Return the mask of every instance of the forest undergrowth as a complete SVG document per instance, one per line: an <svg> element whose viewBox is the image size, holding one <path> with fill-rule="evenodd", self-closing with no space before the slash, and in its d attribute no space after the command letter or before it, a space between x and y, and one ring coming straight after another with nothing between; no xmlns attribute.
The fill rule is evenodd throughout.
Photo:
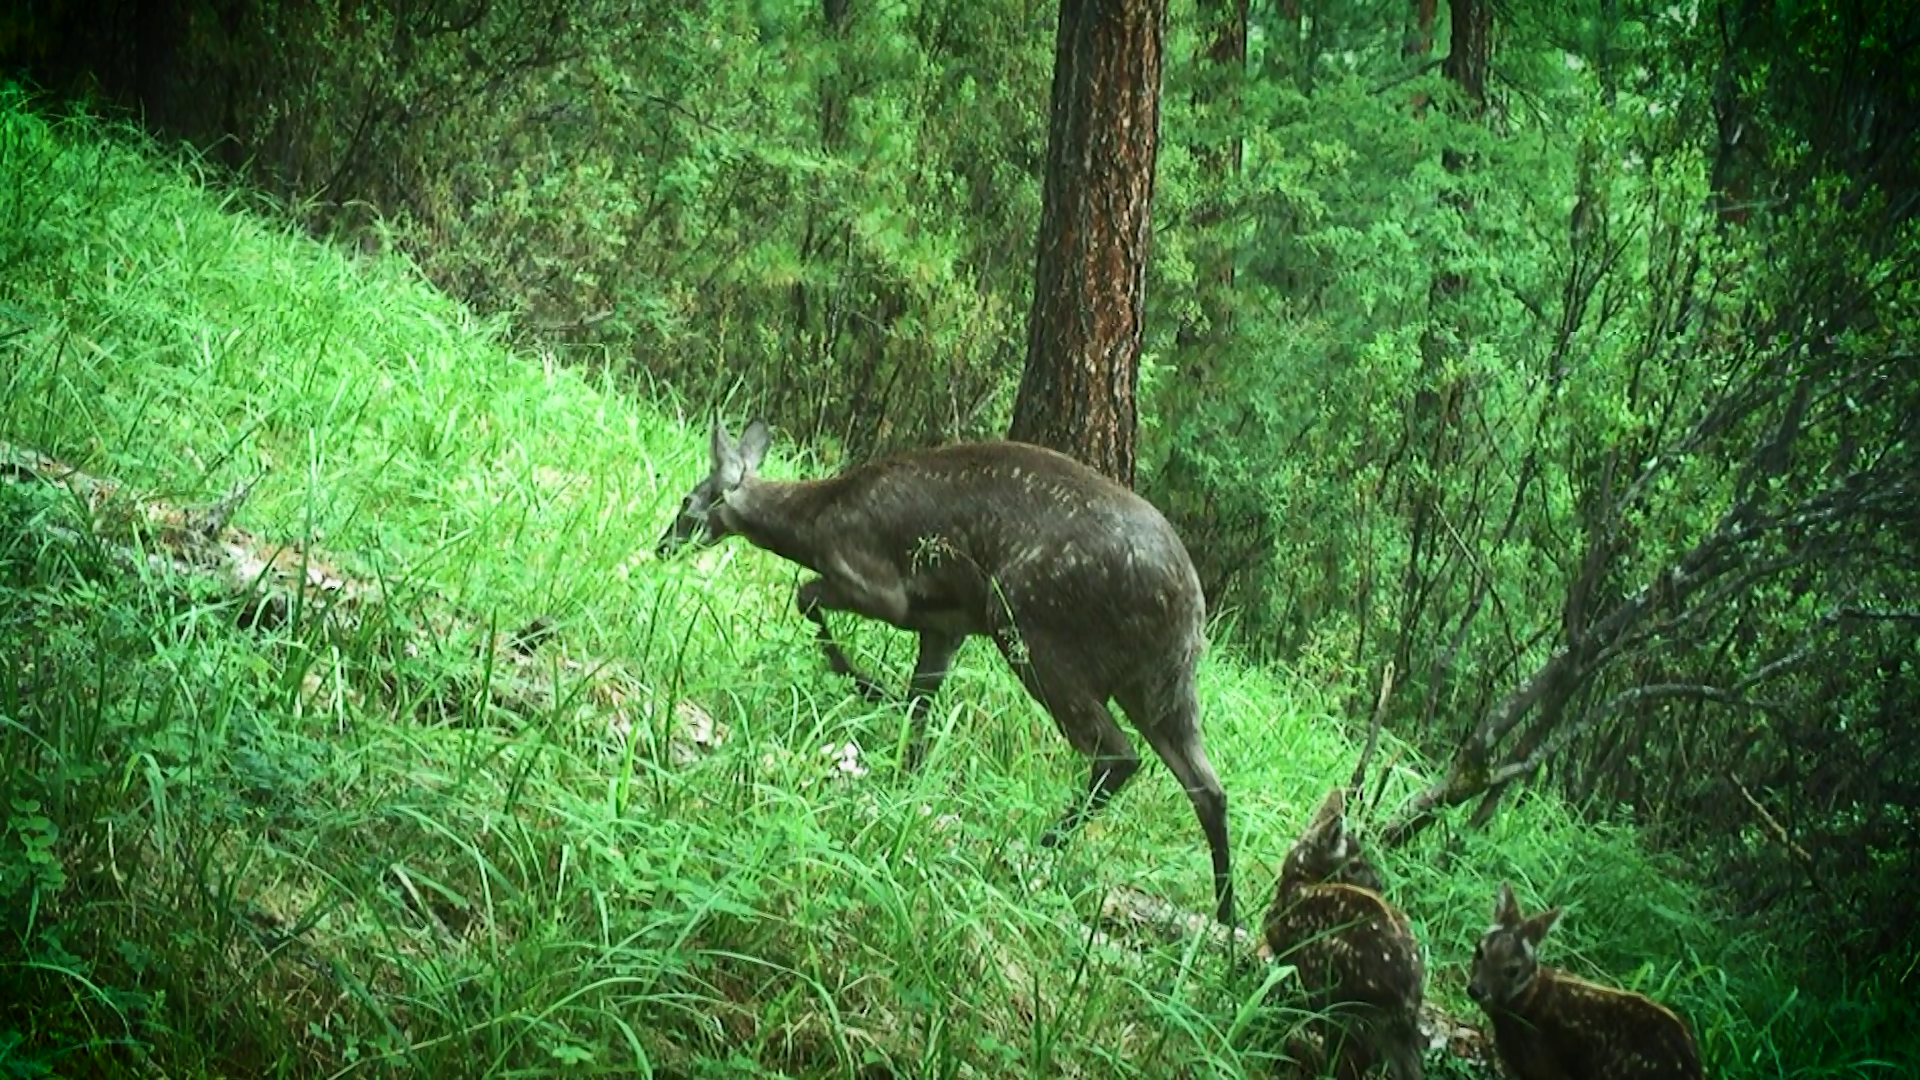
<svg viewBox="0 0 1920 1080"><path fill-rule="evenodd" d="M896 769L905 711L862 701L827 671L791 601L796 569L739 543L666 564L650 553L680 494L705 469L705 417L504 344L505 333L427 288L409 265L317 244L183 161L91 120L49 120L13 93L0 106L0 440L121 484L119 496L87 499L13 463L0 476L0 907L0 1077L129 1073L146 1075L1223 1076L1267 1075L1284 1046L1286 975L1208 937L1096 932L1096 914L1121 889L1208 909L1206 858L1187 800L1157 763L1062 852L1042 851L1036 838L1081 787L1085 768L987 647L969 647L935 707L931 759L912 776ZM1710 884L1640 850L1628 826L1591 826L1551 799L1524 798L1479 833L1449 824L1384 860L1391 887L1430 952L1430 998L1468 1023L1464 968L1502 878L1529 904L1567 904L1553 961L1657 996L1685 1013L1718 1076L1894 1076L1905 1006L1867 995L1835 1002L1799 999L1787 944L1716 917ZM1364 739L1329 688L1241 661L1217 642L1201 671L1209 749L1229 790L1242 920L1257 926L1279 859L1319 798L1350 774ZM301 599L276 612L169 557L140 507L207 507L251 483L233 521L301 575L367 583L353 604ZM913 649L904 634L845 623L844 638L903 685ZM1427 764L1390 741L1379 756L1382 809L1428 781ZM1430 1075L1479 1075L1437 1047ZM792 476L814 468L783 446L772 469Z"/></svg>

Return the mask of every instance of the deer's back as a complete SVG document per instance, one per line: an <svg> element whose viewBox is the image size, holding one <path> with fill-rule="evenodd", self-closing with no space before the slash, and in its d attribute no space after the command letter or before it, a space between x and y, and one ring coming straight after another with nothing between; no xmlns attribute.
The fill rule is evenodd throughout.
<svg viewBox="0 0 1920 1080"><path fill-rule="evenodd" d="M1205 615L1200 586L1187 551L1163 515L1135 492L1061 454L1014 441L954 445L918 451L858 467L838 477L835 513L848 515L848 526L883 539L900 569L932 589L954 586L985 590L991 595L970 597L1010 606L1021 621L1053 619L1085 625L1138 623L1126 628L1160 637L1170 628L1195 632Z"/></svg>
<svg viewBox="0 0 1920 1080"><path fill-rule="evenodd" d="M1702 1080L1704 1073L1696 1044L1677 1015L1644 996L1594 984L1552 969L1542 968L1527 991L1507 1009L1493 1012L1496 1048L1520 1080Z"/></svg>

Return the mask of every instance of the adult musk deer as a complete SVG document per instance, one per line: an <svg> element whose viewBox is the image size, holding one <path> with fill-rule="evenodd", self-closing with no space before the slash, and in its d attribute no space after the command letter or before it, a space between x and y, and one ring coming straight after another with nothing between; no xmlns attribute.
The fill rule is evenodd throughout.
<svg viewBox="0 0 1920 1080"><path fill-rule="evenodd" d="M1494 924L1477 944L1468 992L1492 1021L1497 1052L1518 1080L1702 1080L1704 1074L1698 1048L1683 1022L1671 1011L1644 996L1588 982L1537 962L1538 947L1562 914L1558 907L1524 918L1508 883L1502 882L1496 899Z"/></svg>
<svg viewBox="0 0 1920 1080"><path fill-rule="evenodd" d="M711 433L711 473L690 492L656 550L664 556L689 543L710 544L734 534L816 573L796 593L797 608L812 622L833 672L850 676L867 697L884 697L877 683L854 669L828 629L826 611L848 611L919 634L919 652L907 695L912 733L906 766L916 768L924 753L926 712L962 642L971 635L987 635L1076 750L1092 759L1088 791L1041 840L1051 848L1113 797L1140 767L1139 758L1107 707L1114 700L1187 791L1210 847L1218 920L1234 923L1225 793L1203 749L1194 679L1203 644L1204 598L1188 553L1163 515L1132 491L1057 452L1013 441L950 445L863 464L827 479L783 483L756 475L771 438L764 422L755 420L735 444L722 424Z"/></svg>
<svg viewBox="0 0 1920 1080"><path fill-rule="evenodd" d="M1420 948L1404 915L1381 896L1379 876L1345 826L1343 790L1333 789L1286 858L1263 928L1266 952L1294 966L1311 1008L1323 1014L1312 1028L1338 1077L1358 1079L1384 1060L1394 1080L1419 1080L1423 1076L1422 1039L1418 1025L1425 970Z"/></svg>

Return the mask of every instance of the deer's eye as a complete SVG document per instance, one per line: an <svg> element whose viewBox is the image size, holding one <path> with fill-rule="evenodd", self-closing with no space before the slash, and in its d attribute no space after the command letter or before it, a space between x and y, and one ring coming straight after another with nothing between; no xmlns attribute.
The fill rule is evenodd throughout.
<svg viewBox="0 0 1920 1080"><path fill-rule="evenodd" d="M1517 961L1512 961L1505 965L1504 969L1506 976L1510 979L1517 979L1522 971L1522 965Z"/></svg>

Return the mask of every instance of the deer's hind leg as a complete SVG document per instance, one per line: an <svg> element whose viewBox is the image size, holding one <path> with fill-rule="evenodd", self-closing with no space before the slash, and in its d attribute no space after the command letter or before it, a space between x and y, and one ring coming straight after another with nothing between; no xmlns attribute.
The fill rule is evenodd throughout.
<svg viewBox="0 0 1920 1080"><path fill-rule="evenodd" d="M1052 668L1042 673L1036 665L1036 658L1058 655L1030 637L1018 643L1003 633L994 639L1032 697L1047 710L1068 742L1091 762L1087 790L1041 838L1042 847L1057 848L1089 817L1110 802L1140 768L1139 758L1108 707L1104 696L1091 690L1070 671Z"/></svg>
<svg viewBox="0 0 1920 1080"><path fill-rule="evenodd" d="M1171 706L1155 710L1154 697L1131 690L1123 691L1119 703L1184 789L1195 810L1209 848L1216 899L1216 919L1225 926L1235 926L1236 918L1224 789L1205 752L1198 724L1198 704L1188 679L1175 692Z"/></svg>
<svg viewBox="0 0 1920 1080"><path fill-rule="evenodd" d="M1059 847L1091 815L1101 810L1128 782L1140 768L1140 760L1105 705L1089 699L1079 699L1091 705L1055 708L1054 715L1059 725L1070 732L1069 738L1077 750L1091 759L1087 792L1084 798L1074 801L1057 824L1043 834L1040 841L1043 847Z"/></svg>
<svg viewBox="0 0 1920 1080"><path fill-rule="evenodd" d="M1141 763L1131 744L1104 703L1090 696L1077 696L1063 700L1043 701L1074 748L1091 760L1086 795L1072 803L1059 821L1041 836L1041 846L1051 848L1061 846L1088 817L1104 808L1139 770Z"/></svg>

